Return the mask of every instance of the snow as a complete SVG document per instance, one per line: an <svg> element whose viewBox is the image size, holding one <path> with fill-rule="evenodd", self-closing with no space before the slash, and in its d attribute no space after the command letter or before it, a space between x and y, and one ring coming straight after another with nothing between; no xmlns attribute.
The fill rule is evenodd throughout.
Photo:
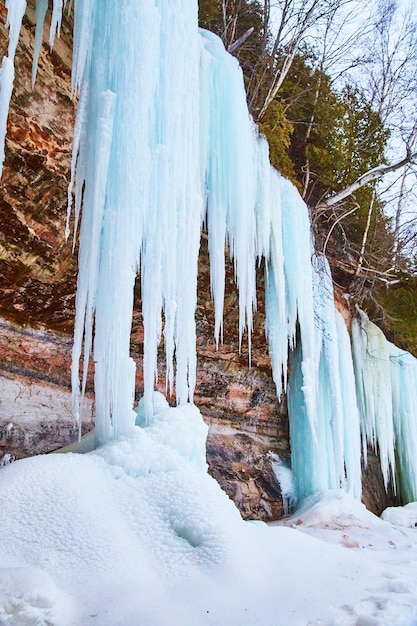
<svg viewBox="0 0 417 626"><path fill-rule="evenodd" d="M134 436L109 443L85 455L74 453L48 455L17 461L0 469L0 525L3 539L0 549L0 621L1 625L110 626L212 625L271 626L322 625L355 626L362 624L411 626L417 623L417 531L413 528L397 527L374 516L354 498L339 490L323 493L302 503L294 515L278 525L242 521L234 505L206 471L205 452L206 427L195 406L169 408L162 396L154 397L153 425L134 429Z"/></svg>
<svg viewBox="0 0 417 626"><path fill-rule="evenodd" d="M398 444L399 488L416 499L415 447L417 442L412 410L415 405L415 360L392 347L363 315L353 330L358 404L348 334L334 307L331 279L324 257L314 257L308 210L294 186L269 167L267 146L248 115L241 69L215 35L197 30L197 3L189 0L114 3L86 0L75 3L73 91L79 95L69 196L69 213L75 191L74 210L80 245L72 378L75 416L79 419L90 353L94 356L96 403L95 451L65 453L1 464L0 477L0 624L147 626L209 624L323 626L416 625L417 611L415 507L385 514L401 528L374 517L360 503L360 437L379 449L385 483L395 476L394 442ZM288 389L293 470L275 463L286 500L304 499L295 514L277 526L243 522L234 506L207 472L205 449L206 428L192 398L196 379L195 322L197 265L201 225L208 227L212 293L215 305L215 340L221 342L226 248L231 257L239 290L239 334L241 347L246 332L249 360L253 312L256 308L255 267L265 262L267 331L277 395ZM14 72L13 58L26 2L7 2L11 42L0 73L0 139L3 143ZM144 397L134 412L135 365L129 354L134 285L140 271L144 330ZM177 407L171 409L164 397L153 392L157 369L157 350L163 336L169 393L176 386ZM49 43L59 34L63 0L54 0ZM42 22L45 3L38 3L38 20ZM290 348L290 381L285 379ZM39 50L40 25L34 47ZM85 360L79 382L79 361ZM81 443L88 450L92 438Z"/></svg>
<svg viewBox="0 0 417 626"><path fill-rule="evenodd" d="M412 502L402 507L390 507L384 510L381 517L384 521L400 526L404 526L413 528L417 527L417 502Z"/></svg>

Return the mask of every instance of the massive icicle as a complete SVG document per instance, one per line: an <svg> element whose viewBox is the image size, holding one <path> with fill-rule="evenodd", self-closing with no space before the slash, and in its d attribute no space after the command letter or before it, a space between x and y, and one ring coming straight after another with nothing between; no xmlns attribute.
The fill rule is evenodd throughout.
<svg viewBox="0 0 417 626"><path fill-rule="evenodd" d="M141 265L142 307L145 334L144 345L145 402L150 416L154 380L157 373L156 354L162 331L161 314L165 316L164 335L169 383L173 380L173 356L176 351L176 388L179 404L191 400L195 383L195 343L194 314L196 303L197 258L203 205L200 182L198 133L199 129L199 74L200 43L197 28L197 7L186 0L177 3L153 2L143 5L127 0L121 6L91 1L75 4L75 35L74 88L80 91L80 105L76 125L75 143L77 160L73 162L73 179L77 181L76 220L83 202L75 337L73 355L73 383L76 406L78 402L78 363L84 341L84 373L81 391L85 388L88 358L94 337L95 380L97 413L96 435L99 443L119 434L127 434L134 424L132 408L136 368L129 354L134 282Z"/></svg>
<svg viewBox="0 0 417 626"><path fill-rule="evenodd" d="M206 106L209 111L202 116L207 125L202 131L208 136L206 161L207 209L207 219L211 273L211 282L215 305L215 333L217 342L221 334L223 307L225 271L224 249L227 242L234 263L236 280L239 291L239 337L241 343L244 330L248 328L249 344L252 327L252 311L256 301L255 268L254 264L256 227L255 213L256 183L256 157L255 130L247 109L242 73L235 58L225 53L223 45L218 37L207 31L201 31L205 48L203 59L205 75L202 80L207 83L204 93L203 110Z"/></svg>
<svg viewBox="0 0 417 626"><path fill-rule="evenodd" d="M390 375L390 359L388 345L383 334L378 327L371 323L364 312L360 311L360 319L355 319L352 324L353 352L355 366L358 400L361 417L361 424L363 448L363 454L366 461L366 448L367 444L371 445L374 449L378 448L385 485L387 487L391 475L395 480L394 429L392 411L392 391Z"/></svg>
<svg viewBox="0 0 417 626"><path fill-rule="evenodd" d="M299 499L320 491L344 487L359 499L361 494L361 478L359 420L354 383L353 366L348 333L344 322L335 309L332 281L329 268L325 256L314 257L314 309L315 317L314 334L315 354L311 361L311 386L315 386L316 408L314 432L308 426L308 398L303 390L305 375L303 368L303 334L299 345L291 355L290 376L288 396L293 471Z"/></svg>

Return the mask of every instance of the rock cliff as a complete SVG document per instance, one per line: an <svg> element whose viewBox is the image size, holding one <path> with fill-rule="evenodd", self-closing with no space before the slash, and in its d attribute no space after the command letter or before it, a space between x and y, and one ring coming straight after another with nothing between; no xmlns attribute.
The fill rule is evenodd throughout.
<svg viewBox="0 0 417 626"><path fill-rule="evenodd" d="M0 188L0 429L0 464L12 459L51 451L73 441L78 434L71 418L69 381L76 278L76 257L64 236L75 105L70 88L71 56L71 26L64 18L60 38L51 52L45 44L41 52L36 87L31 89L31 70L34 35L34 1L29 1L15 61L16 77L9 117L5 150L6 158ZM259 294L250 367L246 347L239 353L237 331L237 298L231 263L227 274L224 327L225 343L217 349L213 337L214 316L210 293L207 244L202 236L198 287L197 330L198 367L195 400L209 426L207 455L210 471L237 505L245 518L276 519L283 515L281 492L272 467L270 452L277 454L285 462L289 456L288 422L284 397L279 403L276 396L264 333L262 268L258 274ZM377 512L387 505L377 464L370 463L365 488L365 499L369 507ZM138 364L137 397L142 394L141 367L142 332L139 288L131 340L132 355ZM84 414L83 433L93 428L94 403L90 376ZM0 5L0 55L6 51L5 8ZM160 358L160 390L164 391L164 364Z"/></svg>

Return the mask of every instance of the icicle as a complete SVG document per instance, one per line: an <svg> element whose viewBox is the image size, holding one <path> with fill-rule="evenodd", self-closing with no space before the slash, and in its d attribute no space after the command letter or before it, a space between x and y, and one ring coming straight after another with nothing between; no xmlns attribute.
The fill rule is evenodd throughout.
<svg viewBox="0 0 417 626"><path fill-rule="evenodd" d="M388 344L381 330L371 322L363 311L359 311L360 318L353 321L352 328L353 351L359 409L361 418L361 426L364 457L366 461L366 448L367 444L378 450L385 487L387 488L391 476L395 485L394 427L393 422L391 377L390 372L390 357Z"/></svg>
<svg viewBox="0 0 417 626"><path fill-rule="evenodd" d="M4 57L2 63L0 70L0 175L2 170L5 158L5 138L7 130L7 122L9 106L13 88L14 76L14 69L13 62L8 57Z"/></svg>
<svg viewBox="0 0 417 626"><path fill-rule="evenodd" d="M276 217L274 225L278 219L279 229L279 237L281 237L282 226L281 223L281 207L276 207L279 202L279 184L276 172L271 166L269 160L269 147L266 138L261 135L256 137L257 149L257 194L255 210L256 222L256 252L259 264L262 258L269 259L270 252L272 216ZM278 254L282 254L282 242L279 243L281 250ZM277 218L275 211L279 214ZM283 268L283 259L281 263Z"/></svg>
<svg viewBox="0 0 417 626"><path fill-rule="evenodd" d="M88 355L92 342L93 315L95 320L94 349L97 414L96 439L100 444L112 437L127 434L134 423L132 412L135 367L130 355L130 332L136 272L141 264L144 358L145 407L148 420L152 415L152 397L157 368L157 350L162 332L161 314L165 315L164 335L166 348L168 386L172 387L174 376L172 363L175 351L177 400L180 404L192 400L196 369L194 312L196 304L196 280L202 205L198 136L199 122L199 98L198 77L201 46L197 29L197 8L184 1L181 8L162 2L150 3L144 8L125 1L123 9L91 1L75 5L75 46L73 88L80 91L80 107L77 115L68 210L72 203L72 190L76 178L75 218L77 223L82 199L83 211L80 238L80 268L77 294L77 312L73 368L73 383L77 403L78 363L84 341L84 369L81 393L85 387ZM100 94L112 93L114 104L109 118L100 112Z"/></svg>
<svg viewBox="0 0 417 626"><path fill-rule="evenodd" d="M93 331L93 323L96 303L95 299L99 270L100 248L100 240L103 222L105 202L105 194L113 130L113 123L115 107L115 93L108 91L103 93L98 103L98 114L96 134L99 148L94 156L94 177L84 196L85 202L91 205L91 209L83 222L83 229L81 235L81 241L89 241L89 245L83 245L79 256L79 273L76 304L77 314L74 335L72 380L74 389L78 388L78 365L82 350L82 343L84 339L84 357L81 393L81 401L85 392L88 371L89 357L92 349ZM75 407L75 414L79 420L79 414L78 407ZM76 402L78 402L78 394L76 394Z"/></svg>
<svg viewBox="0 0 417 626"><path fill-rule="evenodd" d="M299 346L291 356L289 389L288 398L293 472L299 498L303 498L316 492L329 489L345 488L359 499L361 494L361 478L359 420L355 394L352 359L349 338L346 328L335 308L332 280L327 261L323 255L313 258L315 333L316 352L312 360L313 366L304 369L303 334ZM316 409L315 430L311 429L308 404L309 397L306 391L306 376L315 376L307 384L309 389L316 388L315 403Z"/></svg>
<svg viewBox="0 0 417 626"><path fill-rule="evenodd" d="M224 247L229 244L230 256L234 260L235 276L239 291L239 341L241 345L243 333L247 329L250 353L250 339L252 328L252 312L256 305L255 270L254 261L255 257L256 219L255 214L257 173L255 168L257 162L256 131L247 109L242 73L235 58L226 53L220 39L208 31L201 31L206 51L211 56L204 61L210 73L209 93L210 93L208 130L209 134L206 183L208 191L207 222L208 226L211 276L211 286L215 307L215 336L217 342L221 339L224 293L225 270Z"/></svg>
<svg viewBox="0 0 417 626"><path fill-rule="evenodd" d="M353 495L356 499L361 499L362 489L361 450L360 427L360 422L356 392L355 383L355 379L350 338L345 322L341 314L336 311L336 321L339 350L339 378L341 389L341 399L343 415L343 443L344 449L343 453L346 472L346 483L347 491Z"/></svg>
<svg viewBox="0 0 417 626"><path fill-rule="evenodd" d="M302 380L301 385L305 400L306 415L309 422L313 438L316 439L317 413L316 403L318 362L316 364L315 331L314 316L312 258L313 250L309 217L307 208L294 186L288 181L281 178L282 234L286 293L287 331L290 348L294 347L296 343L297 320L299 324L302 349L302 360L301 364Z"/></svg>
<svg viewBox="0 0 417 626"><path fill-rule="evenodd" d="M388 346L390 357L391 382L393 397L393 413L396 443L397 471L399 493L406 502L412 502L417 500L417 459L416 455L417 445L417 421L415 417L417 402L417 359L410 354L400 349L388 342Z"/></svg>
<svg viewBox="0 0 417 626"><path fill-rule="evenodd" d="M89 52L92 51L92 39L94 31L94 24L95 0L83 0L85 1L75 3L74 10L74 34L72 74L72 89L73 93L77 93L80 89L83 82L85 69Z"/></svg>
<svg viewBox="0 0 417 626"><path fill-rule="evenodd" d="M26 9L26 0L6 0L5 4L8 12L6 25L9 29L9 34L8 57L13 63L22 23L22 22Z"/></svg>
<svg viewBox="0 0 417 626"><path fill-rule="evenodd" d="M391 478L395 489L397 484L401 495L407 502L417 499L417 464L415 452L417 445L417 427L415 417L417 402L417 360L411 355L388 342L380 329L372 323L364 312L359 310L359 319L353 321L352 335L358 397L360 403L361 425L365 456L367 444L373 447L379 454L386 489Z"/></svg>
<svg viewBox="0 0 417 626"><path fill-rule="evenodd" d="M282 235L282 212L280 192L281 184L281 177L267 164L267 166L260 181L260 185L263 201L271 203L269 207L262 207L258 214L262 215L265 220L269 217L268 242L266 229L262 220L258 226L263 230L259 231L258 246L269 252L268 256L269 260L265 265L266 311L266 320L265 324L274 381L277 389L278 396L286 390L287 378L288 342L287 327L286 290L284 270L284 261Z"/></svg>
<svg viewBox="0 0 417 626"><path fill-rule="evenodd" d="M38 66L39 55L41 50L43 38L43 34L44 24L46 13L48 6L48 0L36 0L36 25L35 38L33 58L32 67L32 90L35 85Z"/></svg>
<svg viewBox="0 0 417 626"><path fill-rule="evenodd" d="M53 47L56 35L59 39L62 19L63 0L53 0L53 8L51 22L50 30L49 43L51 48Z"/></svg>

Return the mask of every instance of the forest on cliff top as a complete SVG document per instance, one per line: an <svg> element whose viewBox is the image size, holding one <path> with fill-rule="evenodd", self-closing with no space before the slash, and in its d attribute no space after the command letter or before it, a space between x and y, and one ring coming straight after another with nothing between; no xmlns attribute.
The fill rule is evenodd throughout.
<svg viewBox="0 0 417 626"><path fill-rule="evenodd" d="M396 0L373 0L365 7L357 0L199 0L199 25L218 34L231 54L236 56L243 70L250 113L269 142L271 164L295 183L309 208L317 252L324 252L330 261L335 285L349 296L350 305L365 308L373 320L380 325L391 341L417 355L417 219L416 215L417 111L417 11Z"/></svg>

